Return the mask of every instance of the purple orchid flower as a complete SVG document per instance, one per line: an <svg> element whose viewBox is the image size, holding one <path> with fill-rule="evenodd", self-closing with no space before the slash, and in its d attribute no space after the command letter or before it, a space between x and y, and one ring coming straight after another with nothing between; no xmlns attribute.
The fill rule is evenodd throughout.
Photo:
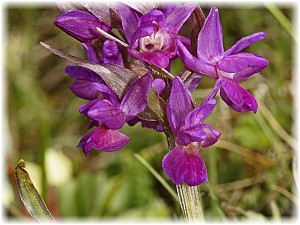
<svg viewBox="0 0 300 225"><path fill-rule="evenodd" d="M118 150L125 146L128 142L130 138L126 135L118 131L119 130L110 129L102 123L99 123L95 129L91 132L85 135L80 141L77 147L82 149L82 150L87 156L93 146L95 150L102 150L100 151L110 152Z"/></svg>
<svg viewBox="0 0 300 225"><path fill-rule="evenodd" d="M152 84L152 78L150 74L147 74L138 79L130 88L126 93L120 103L118 98L115 94L103 81L97 74L90 70L79 66L68 66L65 70L70 76L76 78L76 80L69 88L79 97L91 101L81 106L79 110L82 113L86 114L92 121L89 127L97 126L93 131L82 138L78 146L78 147L82 148L83 152L87 155L92 147L97 150L108 151L115 151L125 146L129 139L129 137L118 131L126 122L133 119L147 107L147 97L150 91Z"/></svg>
<svg viewBox="0 0 300 225"><path fill-rule="evenodd" d="M151 63L159 67L166 68L169 64L170 60L176 56L178 41L177 33L188 18L196 6L193 2L182 6L172 7L172 12L167 11L166 14L159 10L153 9L148 13L140 17L138 15L132 8L122 4L119 5L119 12L124 32L127 39L130 45L129 52L133 57L145 62Z"/></svg>
<svg viewBox="0 0 300 225"><path fill-rule="evenodd" d="M217 83L218 85L214 91L216 92L220 89L220 95L224 102L233 109L239 112L244 112L251 111L256 112L258 107L255 99L250 93L241 87L238 83L246 79L252 75L264 69L269 63L266 59L260 56L240 51L253 43L265 38L266 34L263 32L256 33L243 38L233 45L231 48L224 52L222 37L222 27L219 18L219 14L216 7L212 7L203 27L199 33L197 51L198 58L192 55L180 41L178 44L178 53L184 64L188 68L193 71L201 73L205 75L221 81Z"/></svg>
<svg viewBox="0 0 300 225"><path fill-rule="evenodd" d="M97 150L108 151L115 151L125 146L129 139L130 138L118 131L126 122L131 120L134 118L146 108L147 104L147 97L150 91L152 78L148 73L136 81L126 93L120 104L118 98L110 88L106 86L106 90L102 86L96 85L94 86L98 91L104 93L106 97L101 99L97 98L80 107L80 113L84 113L93 121L100 124L93 131L82 138L78 146L82 149L86 156L92 147Z"/></svg>
<svg viewBox="0 0 300 225"><path fill-rule="evenodd" d="M203 182L208 182L205 163L198 153L201 147L209 147L217 141L221 134L220 132L212 128L207 124L202 124L205 119L213 110L216 104L216 100L212 99L206 102L197 108L193 109L189 93L182 80L177 76L173 81L172 88L166 110L170 127L176 139L176 147L173 149L164 157L162 165L165 172L175 184L180 185L185 182L190 186L196 186Z"/></svg>

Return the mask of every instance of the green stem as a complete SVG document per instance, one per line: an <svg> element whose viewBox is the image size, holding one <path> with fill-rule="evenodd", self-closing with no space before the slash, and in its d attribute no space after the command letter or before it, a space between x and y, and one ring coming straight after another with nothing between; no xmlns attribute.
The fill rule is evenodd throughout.
<svg viewBox="0 0 300 225"><path fill-rule="evenodd" d="M198 186L188 186L186 183L182 185L176 185L176 187L178 195L181 208L183 212L184 217L187 222L204 222L204 218L201 201L200 198L200 194L198 190Z"/></svg>

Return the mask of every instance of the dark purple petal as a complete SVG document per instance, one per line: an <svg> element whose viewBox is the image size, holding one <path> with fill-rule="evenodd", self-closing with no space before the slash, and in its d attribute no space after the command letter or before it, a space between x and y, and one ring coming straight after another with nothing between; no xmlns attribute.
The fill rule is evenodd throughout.
<svg viewBox="0 0 300 225"><path fill-rule="evenodd" d="M195 75L191 78L193 79L188 83L187 89L191 92L192 92L196 89L198 85L201 80L201 76Z"/></svg>
<svg viewBox="0 0 300 225"><path fill-rule="evenodd" d="M69 75L73 77L77 76L78 78L74 83L70 85L70 88L75 95L79 97L87 100L91 100L97 98L99 94L99 92L97 89L93 88L95 83L96 84L103 85L102 80L98 75L91 71L86 69L79 69L82 67L77 67L68 66L65 70Z"/></svg>
<svg viewBox="0 0 300 225"><path fill-rule="evenodd" d="M256 114L258 106L256 101L252 95L238 84L234 81L227 79L223 79L222 88L221 86L220 95L224 102L234 110L240 112L245 112L252 111Z"/></svg>
<svg viewBox="0 0 300 225"><path fill-rule="evenodd" d="M231 79L232 79L237 82L240 82L246 79L252 75L263 70L264 68L268 66L269 62L264 58L260 56L249 53L245 53L244 52L235 54L227 56L226 56L219 61L217 65L219 72L218 70L219 77L225 77Z"/></svg>
<svg viewBox="0 0 300 225"><path fill-rule="evenodd" d="M177 135L178 131L179 131L180 127L184 125L184 120L187 114L192 110L192 106L189 93L184 84L180 78L181 77L176 77L173 81L170 96L166 107L167 117L171 128L174 134Z"/></svg>
<svg viewBox="0 0 300 225"><path fill-rule="evenodd" d="M170 62L170 58L173 57L173 53L171 56L165 53L168 53L166 52L161 52L163 51L157 52L147 52L141 53L135 50L130 49L129 52L131 56L144 62L148 62L158 67L164 68L168 67L168 66Z"/></svg>
<svg viewBox="0 0 300 225"><path fill-rule="evenodd" d="M207 172L205 164L203 160L197 152L191 154L187 154L182 148L177 147L172 150L163 158L162 165L164 171L176 185L181 185L185 182L190 186L197 186L203 182L207 182Z"/></svg>
<svg viewBox="0 0 300 225"><path fill-rule="evenodd" d="M180 58L183 62L185 66L186 67L191 70L195 72L197 72L213 78L216 79L218 78L217 71L216 73L215 65L205 61L199 58L199 59L192 55L187 49L181 42L182 41L178 41L178 54Z"/></svg>
<svg viewBox="0 0 300 225"><path fill-rule="evenodd" d="M178 32L184 23L190 16L192 12L195 8L196 7L196 3L189 3L181 6L177 6L167 17L165 22L174 26L174 27L177 33Z"/></svg>
<svg viewBox="0 0 300 225"><path fill-rule="evenodd" d="M164 80L160 79L161 78L157 78L152 81L152 86L156 91L158 94L159 95L162 93L165 88L166 84L165 84Z"/></svg>
<svg viewBox="0 0 300 225"><path fill-rule="evenodd" d="M194 126L185 127L181 128L177 134L176 139L177 143L182 146L186 146L191 143L194 142L201 142L206 138L206 134L202 128L202 124L198 124Z"/></svg>
<svg viewBox="0 0 300 225"><path fill-rule="evenodd" d="M99 150L109 152L118 150L125 146L129 140L129 137L116 130L109 129L104 126L100 126L100 127L95 128L92 132L84 136L80 141L80 142L77 147L82 148L82 149L86 156L87 155L93 146L95 150Z"/></svg>
<svg viewBox="0 0 300 225"><path fill-rule="evenodd" d="M224 53L225 56L237 53L239 52L253 43L261 40L266 38L266 33L264 32L260 32L244 37L237 42L229 49Z"/></svg>
<svg viewBox="0 0 300 225"><path fill-rule="evenodd" d="M80 114L82 114L82 113L86 115L90 107L98 101L99 101L99 99L95 99L81 106L79 109Z"/></svg>
<svg viewBox="0 0 300 225"><path fill-rule="evenodd" d="M69 74L68 75L74 78L79 79L85 80L89 80L96 83L103 83L103 81L100 76L91 70L88 69L81 66L68 66L65 68L65 72Z"/></svg>
<svg viewBox="0 0 300 225"><path fill-rule="evenodd" d="M205 139L202 143L202 147L208 147L216 143L218 140L221 134L221 132L219 132L219 131L212 128L209 125L205 124L203 125L202 126L202 127L206 134L206 138Z"/></svg>
<svg viewBox="0 0 300 225"><path fill-rule="evenodd" d="M100 100L96 102L87 110L87 112L86 113L88 117L99 122L103 122L108 128L115 129L119 129L123 126L126 121L126 117L124 113L117 107L110 102L106 100Z"/></svg>
<svg viewBox="0 0 300 225"><path fill-rule="evenodd" d="M101 34L95 29L98 27L108 32L110 31L110 27L102 23L94 16L90 14L83 11L77 10L73 11L71 11L64 13L57 17L55 21L54 20L54 24L65 32L81 42L84 43L88 42L94 39L97 39L101 37Z"/></svg>
<svg viewBox="0 0 300 225"><path fill-rule="evenodd" d="M164 126L156 121L149 121L143 120L137 117L136 117L126 122L131 126L133 126L139 122L141 122L141 126L144 128L154 129L155 130L159 132L163 132L164 130Z"/></svg>
<svg viewBox="0 0 300 225"><path fill-rule="evenodd" d="M124 4L120 4L119 3L118 8L119 15L122 21L123 30L127 39L128 42L131 43L132 36L137 29L138 27L138 17L134 10Z"/></svg>
<svg viewBox="0 0 300 225"><path fill-rule="evenodd" d="M105 40L103 44L102 53L103 62L106 63L111 64L115 64L123 67L124 65L122 55L119 50L118 46L115 41L109 40Z"/></svg>
<svg viewBox="0 0 300 225"><path fill-rule="evenodd" d="M130 117L135 116L142 112L146 108L147 104L147 98L151 88L152 81L152 77L150 74L146 74L137 80L131 87L125 95L121 103L120 108L125 114L125 115Z"/></svg>
<svg viewBox="0 0 300 225"><path fill-rule="evenodd" d="M215 99L211 99L200 106L189 112L185 119L185 126L194 126L202 123L206 118L213 110L215 106L217 103Z"/></svg>
<svg viewBox="0 0 300 225"><path fill-rule="evenodd" d="M157 23L162 22L164 22L166 18L165 17L164 13L156 9L153 9L148 13L144 15L140 18L139 19L138 23L138 27L143 26L147 26L151 25L153 21L156 21Z"/></svg>
<svg viewBox="0 0 300 225"><path fill-rule="evenodd" d="M202 58L204 61L209 62L215 62L224 53L222 35L222 27L219 19L219 15L218 10L216 7L212 7L203 27L200 32L198 37L198 41L197 52L198 58Z"/></svg>
<svg viewBox="0 0 300 225"><path fill-rule="evenodd" d="M102 63L102 62L99 57L95 48L92 43L88 42L89 43L82 43L83 47L84 47L89 61L91 61L97 63Z"/></svg>

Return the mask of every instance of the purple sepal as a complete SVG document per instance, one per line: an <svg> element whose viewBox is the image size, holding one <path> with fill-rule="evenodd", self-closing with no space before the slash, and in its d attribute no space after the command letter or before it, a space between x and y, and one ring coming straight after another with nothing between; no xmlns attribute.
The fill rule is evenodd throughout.
<svg viewBox="0 0 300 225"><path fill-rule="evenodd" d="M186 127L182 127L179 131L176 138L176 142L180 145L182 146L186 146L191 143L194 142L201 142L206 138L206 134L204 130L203 131L202 126L201 124L197 124L197 125Z"/></svg>
<svg viewBox="0 0 300 225"><path fill-rule="evenodd" d="M185 124L195 125L200 124L205 120L208 115L212 112L214 108L217 103L215 99L211 99L195 109L188 113L185 119Z"/></svg>
<svg viewBox="0 0 300 225"><path fill-rule="evenodd" d="M190 3L180 6L175 6L177 7L170 6L172 7L172 11L168 11L168 15L165 21L167 23L173 25L176 31L177 32L178 32L186 20L188 19L195 8L196 7L196 3Z"/></svg>
<svg viewBox="0 0 300 225"><path fill-rule="evenodd" d="M86 113L89 118L95 120L99 122L103 122L108 128L118 130L116 129L120 129L124 125L126 121L126 117L124 113L117 107L107 100L97 100L93 105L88 108Z"/></svg>
<svg viewBox="0 0 300 225"><path fill-rule="evenodd" d="M105 40L103 44L102 53L103 63L114 64L124 67L124 65L122 55L119 50L118 46L115 41L109 40Z"/></svg>
<svg viewBox="0 0 300 225"><path fill-rule="evenodd" d="M231 55L225 56L217 65L219 76L224 77L226 77L233 80L237 82L240 82L246 79L252 75L263 70L264 68L268 66L269 62L264 58L260 56L254 54L242 52L243 53L239 53Z"/></svg>
<svg viewBox="0 0 300 225"><path fill-rule="evenodd" d="M238 84L234 81L227 79L223 78L223 81L222 86L220 91L220 95L224 102L229 106L236 111L241 112L245 112L252 111L256 114L258 106L256 101L252 95Z"/></svg>
<svg viewBox="0 0 300 225"><path fill-rule="evenodd" d="M151 88L152 80L152 76L148 73L137 80L131 87L125 95L121 103L120 108L127 116L132 117L133 117L144 111L147 105L147 98Z"/></svg>
<svg viewBox="0 0 300 225"><path fill-rule="evenodd" d="M167 117L171 128L174 134L177 135L178 131L179 131L180 127L184 125L184 121L187 114L192 110L192 106L189 94L185 86L180 77L176 77L173 81L170 95L166 108Z"/></svg>
<svg viewBox="0 0 300 225"><path fill-rule="evenodd" d="M193 77L191 81L190 80L188 87L187 85L187 89L190 90L188 91L192 93L197 87L201 80L201 76L196 75L194 76Z"/></svg>
<svg viewBox="0 0 300 225"><path fill-rule="evenodd" d="M198 41L197 52L198 58L200 58L207 62L211 62L212 64L224 53L222 35L222 27L219 19L219 15L218 10L216 7L212 7L203 27L200 32L198 37Z"/></svg>
<svg viewBox="0 0 300 225"><path fill-rule="evenodd" d="M80 141L77 147L82 149L86 156L90 151L93 146L95 150L99 150L109 152L118 150L125 146L129 140L129 137L116 130L109 129L102 125L98 127L97 127L90 133L84 136Z"/></svg>
<svg viewBox="0 0 300 225"><path fill-rule="evenodd" d="M185 182L190 186L196 186L204 182L208 182L207 177L207 172L205 164L203 160L199 155L197 151L189 154L183 149L179 147L177 147L172 150L163 158L162 165L164 171L176 185L181 185Z"/></svg>
<svg viewBox="0 0 300 225"><path fill-rule="evenodd" d="M122 21L122 27L128 42L130 43L132 38L132 36L137 29L138 27L138 17L135 11L131 8L124 4L120 3L119 5L118 3L118 9L119 15Z"/></svg>
<svg viewBox="0 0 300 225"><path fill-rule="evenodd" d="M191 70L205 75L213 78L217 80L218 76L214 65L213 65L208 62L207 62L200 58L198 58L192 55L188 50L181 42L182 41L178 41L178 54L181 59L186 67Z"/></svg>
<svg viewBox="0 0 300 225"><path fill-rule="evenodd" d="M266 33L264 32L260 32L244 37L237 42L229 49L224 53L225 56L228 55L234 54L239 52L253 43L264 39L266 38Z"/></svg>
<svg viewBox="0 0 300 225"><path fill-rule="evenodd" d="M83 46L85 50L89 61L94 62L100 64L98 63L102 63L102 61L100 59L94 46L91 42L87 42L89 43L82 43Z"/></svg>
<svg viewBox="0 0 300 225"><path fill-rule="evenodd" d="M218 140L221 134L221 132L219 132L219 131L212 128L208 125L207 124L203 124L202 127L206 134L206 136L205 140L201 143L203 148L208 147L216 143Z"/></svg>
<svg viewBox="0 0 300 225"><path fill-rule="evenodd" d="M152 81L152 86L156 91L158 94L158 95L162 95L161 94L165 88L166 84L165 84L164 80L160 79L161 78L157 78Z"/></svg>
<svg viewBox="0 0 300 225"><path fill-rule="evenodd" d="M94 87L93 89L94 84L102 84L103 80L97 74L90 70L82 67L80 66L68 66L65 68L65 72L69 74L68 75L77 79L74 83L70 85L70 88L75 95L79 97L87 100L91 100L97 98L98 94L98 92Z"/></svg>
<svg viewBox="0 0 300 225"><path fill-rule="evenodd" d="M70 11L62 14L55 19L54 24L65 32L84 44L85 43L92 41L91 40L100 38L102 35L95 29L98 27L106 31L107 32L109 32L111 28L108 26L102 23L94 16L90 14L83 11L77 10L73 10L75 11Z"/></svg>

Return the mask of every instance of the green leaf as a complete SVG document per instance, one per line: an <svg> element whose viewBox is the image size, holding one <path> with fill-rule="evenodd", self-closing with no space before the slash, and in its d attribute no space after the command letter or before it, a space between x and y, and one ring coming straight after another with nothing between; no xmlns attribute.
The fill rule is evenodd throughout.
<svg viewBox="0 0 300 225"><path fill-rule="evenodd" d="M81 66L85 68L89 69L98 74L104 81L116 94L120 99L124 95L130 86L139 78L138 74L130 70L120 66L111 64L97 64L62 52L42 42L41 41L41 45L56 55L66 60L75 65ZM158 121L166 125L165 105L166 105L163 99L159 97L155 91L152 88L148 97L148 105L145 111L147 113L142 113L138 116L142 119L150 121Z"/></svg>
<svg viewBox="0 0 300 225"><path fill-rule="evenodd" d="M55 221L45 204L42 198L39 194L32 182L28 173L25 169L25 162L22 158L15 169L15 175L18 189L21 199L27 210L32 217L34 219L39 222L55 222Z"/></svg>

